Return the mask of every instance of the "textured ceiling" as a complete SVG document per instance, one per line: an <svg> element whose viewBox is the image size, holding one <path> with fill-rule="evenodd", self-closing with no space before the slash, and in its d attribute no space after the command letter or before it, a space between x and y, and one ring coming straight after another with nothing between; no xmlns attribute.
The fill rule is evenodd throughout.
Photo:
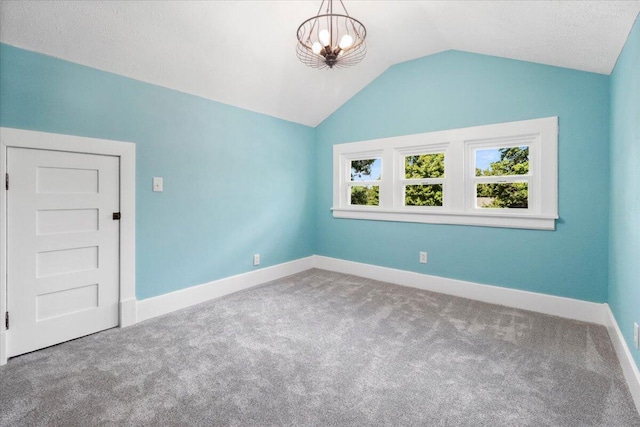
<svg viewBox="0 0 640 427"><path fill-rule="evenodd" d="M0 41L15 46L303 124L315 126L393 64L451 49L480 53L606 74L611 72L640 8L640 1L375 1L345 0L349 13L367 25L367 57L355 67L339 70L315 70L300 64L295 55L295 32L300 22L316 13L321 0L303 1L4 1L0 1Z"/></svg>

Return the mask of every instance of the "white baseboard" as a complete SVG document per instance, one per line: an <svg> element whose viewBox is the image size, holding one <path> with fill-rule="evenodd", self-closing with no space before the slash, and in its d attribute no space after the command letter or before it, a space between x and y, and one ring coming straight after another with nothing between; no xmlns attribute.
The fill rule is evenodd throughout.
<svg viewBox="0 0 640 427"><path fill-rule="evenodd" d="M318 268L421 289L480 301L552 315L587 322L607 325L606 305L602 304L502 287L487 285L412 272L316 255L313 258L313 266Z"/></svg>
<svg viewBox="0 0 640 427"><path fill-rule="evenodd" d="M640 373L614 316L608 304L605 303L607 315L607 328L619 360L626 380L637 409L640 413Z"/></svg>
<svg viewBox="0 0 640 427"><path fill-rule="evenodd" d="M6 333L3 329L3 331L0 331L0 366L5 365L7 362L7 350Z"/></svg>
<svg viewBox="0 0 640 427"><path fill-rule="evenodd" d="M129 299L121 301L119 305L119 316L120 314L119 325L121 327L126 327L135 324L137 321L137 302L135 298L129 298Z"/></svg>
<svg viewBox="0 0 640 427"><path fill-rule="evenodd" d="M238 291L315 267L326 270L344 273L382 281L480 301L608 326L610 322L606 304L593 303L579 300L453 279L321 256L315 255L309 257L183 289L136 302L136 313L123 309L124 326L194 305ZM131 307L126 300L121 307L126 308Z"/></svg>
<svg viewBox="0 0 640 427"><path fill-rule="evenodd" d="M142 321L210 300L274 280L304 271L312 267L312 257L308 257L297 260L221 279L204 284L183 289L148 299L138 301L136 305L138 322Z"/></svg>

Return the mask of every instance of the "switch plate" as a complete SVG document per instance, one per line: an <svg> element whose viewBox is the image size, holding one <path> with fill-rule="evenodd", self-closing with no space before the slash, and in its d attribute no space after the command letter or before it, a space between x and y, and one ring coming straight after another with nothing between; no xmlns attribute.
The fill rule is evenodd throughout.
<svg viewBox="0 0 640 427"><path fill-rule="evenodd" d="M640 338L639 334L640 332L638 323L635 323L634 321L634 344L636 349L640 348L639 347L639 342Z"/></svg>
<svg viewBox="0 0 640 427"><path fill-rule="evenodd" d="M163 192L163 178L161 177L153 177L153 191L156 192Z"/></svg>
<svg viewBox="0 0 640 427"><path fill-rule="evenodd" d="M253 264L254 266L258 266L260 263L260 255L258 254L254 254L253 257Z"/></svg>
<svg viewBox="0 0 640 427"><path fill-rule="evenodd" d="M420 252L420 256L419 259L420 263L425 264L427 264L427 252Z"/></svg>

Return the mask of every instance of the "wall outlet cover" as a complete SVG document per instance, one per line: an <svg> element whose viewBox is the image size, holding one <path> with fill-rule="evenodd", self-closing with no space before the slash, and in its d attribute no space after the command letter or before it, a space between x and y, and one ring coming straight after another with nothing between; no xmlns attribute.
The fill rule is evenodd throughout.
<svg viewBox="0 0 640 427"><path fill-rule="evenodd" d="M163 178L161 177L153 177L153 191L156 192L163 192Z"/></svg>

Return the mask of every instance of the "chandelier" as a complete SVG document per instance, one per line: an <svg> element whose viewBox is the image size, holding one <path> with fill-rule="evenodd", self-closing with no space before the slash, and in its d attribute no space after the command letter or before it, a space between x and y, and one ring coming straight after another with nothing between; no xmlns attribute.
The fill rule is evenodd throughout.
<svg viewBox="0 0 640 427"><path fill-rule="evenodd" d="M361 22L349 16L342 0L338 0L343 12L334 10L334 0L322 0L317 15L304 21L297 30L297 37L298 41L296 52L300 61L309 66L320 69L327 68L342 68L354 65L361 61L366 53L365 39L367 30Z"/></svg>

